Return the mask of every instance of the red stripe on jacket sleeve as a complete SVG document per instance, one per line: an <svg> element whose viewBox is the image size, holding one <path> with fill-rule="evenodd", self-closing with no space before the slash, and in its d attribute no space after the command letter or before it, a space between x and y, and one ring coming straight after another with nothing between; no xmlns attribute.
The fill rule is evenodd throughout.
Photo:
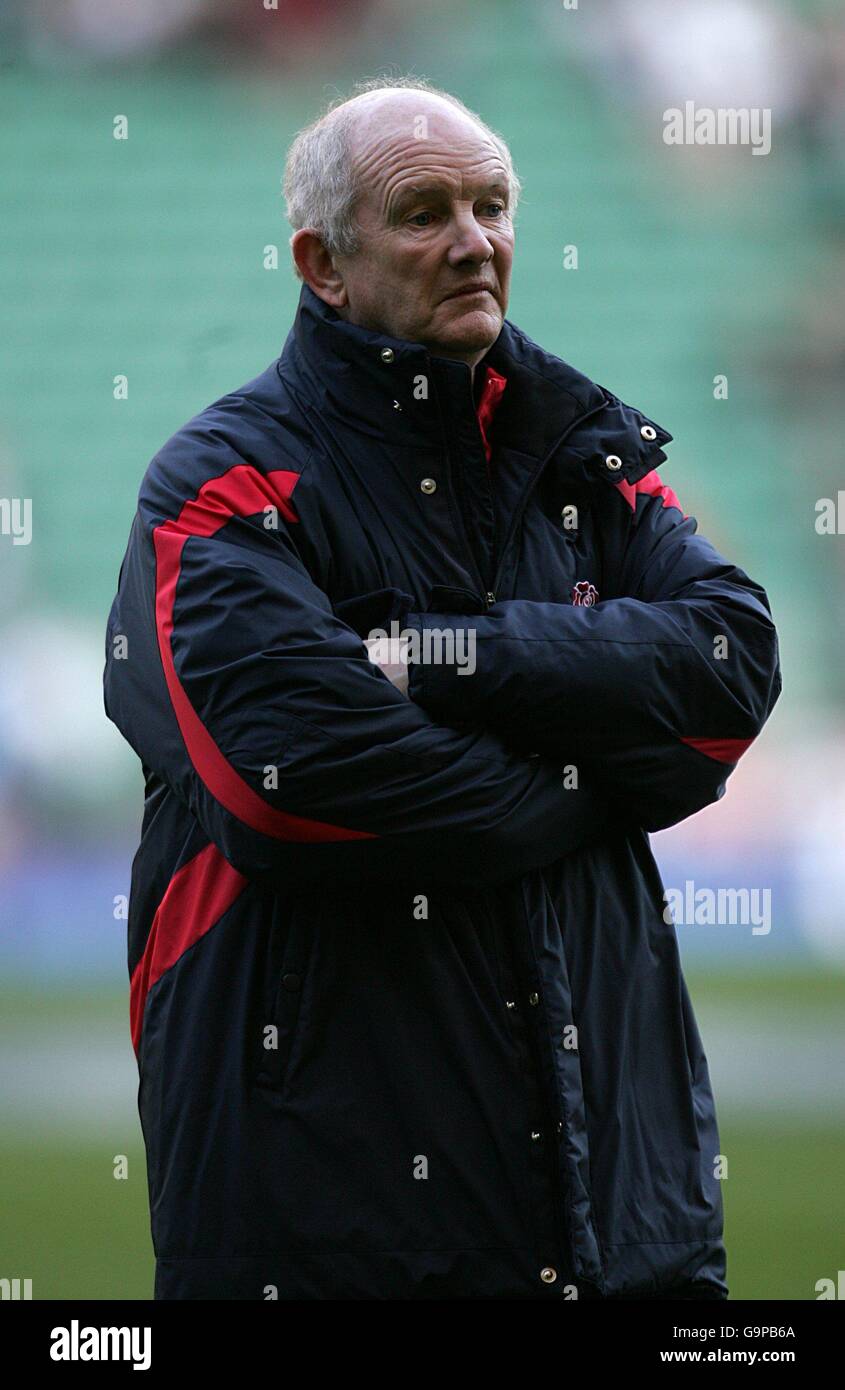
<svg viewBox="0 0 845 1390"><path fill-rule="evenodd" d="M637 482L633 484L621 481L615 485L625 498L632 510L636 512L637 494L660 497L663 507L675 506L686 520L686 515L683 511L679 500L673 489L663 484L656 470L652 470Z"/></svg>
<svg viewBox="0 0 845 1390"><path fill-rule="evenodd" d="M205 483L195 498L185 503L177 519L164 522L152 532L156 558L156 623L159 649L170 698L191 763L210 792L225 809L250 828L271 837L287 841L316 842L379 838L371 832L350 829L284 812L269 805L237 772L221 751L195 711L178 677L172 651L173 614L183 546L190 536L211 536L234 516L253 516L266 505L277 505L287 520L298 521L289 500L299 474L279 471L265 475L245 464Z"/></svg>
<svg viewBox="0 0 845 1390"><path fill-rule="evenodd" d="M130 1023L132 1042L137 1055L139 1049L146 1001L150 990L168 969L225 914L247 885L248 880L232 867L215 845L209 844L173 876L156 911L143 954L132 975L130 986Z"/></svg>
<svg viewBox="0 0 845 1390"><path fill-rule="evenodd" d="M714 760L724 763L737 763L752 742L753 738L741 739L725 739L684 737L681 741Z"/></svg>

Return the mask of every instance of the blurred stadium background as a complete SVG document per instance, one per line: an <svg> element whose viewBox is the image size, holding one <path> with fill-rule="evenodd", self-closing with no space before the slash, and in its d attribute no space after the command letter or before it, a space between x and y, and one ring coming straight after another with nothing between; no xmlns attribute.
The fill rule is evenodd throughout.
<svg viewBox="0 0 845 1390"><path fill-rule="evenodd" d="M134 757L101 712L104 628L144 468L160 444L200 407L261 371L280 352L296 303L279 182L288 140L332 96L373 73L414 71L457 93L509 139L524 185L510 317L539 341L655 417L676 435L663 474L712 540L766 586L781 630L785 691L762 741L732 779L726 801L653 840L667 886L771 888L772 927L679 925L677 929L714 1082L729 1176L724 1186L733 1297L814 1299L816 1281L845 1267L845 932L845 730L841 633L845 627L845 541L815 533L815 502L844 488L845 242L845 15L838 0L639 0L582 0L577 10L558 0L277 0L41 0L0 5L2 173L0 496L32 498L32 545L0 535L0 1277L32 1278L34 1298L150 1297L152 1269L121 911L140 825L143 781ZM661 112L692 98L698 105L771 107L773 152L665 146ZM563 269L564 246L578 246L578 271ZM113 1178L114 1155L128 1156L128 1180ZM115 116L128 117L128 140L113 139ZM116 375L128 377L128 399L113 398ZM716 376L728 377L728 399L714 398Z"/></svg>

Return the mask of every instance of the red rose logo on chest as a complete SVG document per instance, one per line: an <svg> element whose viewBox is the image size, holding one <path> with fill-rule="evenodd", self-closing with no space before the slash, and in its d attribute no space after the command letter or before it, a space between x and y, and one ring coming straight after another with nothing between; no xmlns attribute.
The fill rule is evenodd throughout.
<svg viewBox="0 0 845 1390"><path fill-rule="evenodd" d="M599 595L594 585L589 581L584 580L576 583L572 591L572 604L575 606L595 606L599 600Z"/></svg>

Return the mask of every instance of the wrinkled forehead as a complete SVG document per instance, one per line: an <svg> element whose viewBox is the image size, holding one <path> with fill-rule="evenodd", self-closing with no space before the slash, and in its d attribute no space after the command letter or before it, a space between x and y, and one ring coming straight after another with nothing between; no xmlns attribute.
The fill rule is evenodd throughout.
<svg viewBox="0 0 845 1390"><path fill-rule="evenodd" d="M419 99L419 94L404 92L363 109L353 128L352 149L358 175L369 201L387 202L399 186L443 186L445 191L469 197L498 183L507 191L508 170L500 150L489 134L470 117L445 102Z"/></svg>

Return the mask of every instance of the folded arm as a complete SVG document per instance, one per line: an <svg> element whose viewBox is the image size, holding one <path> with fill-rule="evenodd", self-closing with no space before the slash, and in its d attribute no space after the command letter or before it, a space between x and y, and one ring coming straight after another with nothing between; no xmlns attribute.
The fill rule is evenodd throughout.
<svg viewBox="0 0 845 1390"><path fill-rule="evenodd" d="M405 625L421 635L426 628L472 627L476 642L476 670L462 675L456 665L415 664L409 667L409 696L439 719L466 722L497 732L511 747L561 759L599 777L622 811L650 831L672 824L722 796L728 774L766 721L781 689L777 641L766 594L743 571L728 563L696 529L696 523L657 495L648 498L631 530L617 587L621 595L588 607L522 600L502 601L481 617L410 613Z"/></svg>

